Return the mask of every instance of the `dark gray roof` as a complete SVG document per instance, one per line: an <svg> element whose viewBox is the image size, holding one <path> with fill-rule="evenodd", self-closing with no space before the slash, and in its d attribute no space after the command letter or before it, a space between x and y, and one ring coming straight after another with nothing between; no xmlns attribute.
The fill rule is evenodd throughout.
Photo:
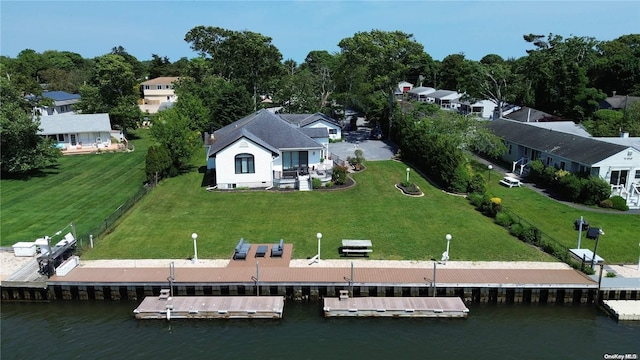
<svg viewBox="0 0 640 360"><path fill-rule="evenodd" d="M304 127L321 120L334 125L335 126L340 127L339 123L335 120L321 113L317 113L313 114L278 114L281 118L292 124L294 124L300 127Z"/></svg>
<svg viewBox="0 0 640 360"><path fill-rule="evenodd" d="M560 118L551 114L546 113L542 111L527 107L523 107L516 111L515 111L503 116L506 118L517 121L524 122L535 122L540 121L559 120Z"/></svg>
<svg viewBox="0 0 640 360"><path fill-rule="evenodd" d="M210 148L208 154L209 157L213 156L218 152L243 137L244 137L266 148L275 154L279 154L279 149L321 149L322 145L317 142L297 128L270 111L263 109L249 115L214 132L214 142Z"/></svg>
<svg viewBox="0 0 640 360"><path fill-rule="evenodd" d="M592 165L607 158L627 149L629 147L600 141L592 138L575 135L529 125L529 124L506 119L499 119L488 122L487 127L493 131L496 135L510 142L525 146L529 148L550 154L554 154L560 157L586 165Z"/></svg>
<svg viewBox="0 0 640 360"><path fill-rule="evenodd" d="M600 107L606 109L623 109L632 103L636 101L640 100L640 97L634 96L616 95L607 98L600 102Z"/></svg>
<svg viewBox="0 0 640 360"><path fill-rule="evenodd" d="M300 131L306 135L312 138L328 138L329 134L327 128L323 127L318 127L316 128L300 128Z"/></svg>

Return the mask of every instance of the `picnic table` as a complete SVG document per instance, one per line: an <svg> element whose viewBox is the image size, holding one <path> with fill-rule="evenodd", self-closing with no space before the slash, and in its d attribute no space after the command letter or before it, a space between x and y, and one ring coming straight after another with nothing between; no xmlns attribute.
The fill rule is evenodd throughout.
<svg viewBox="0 0 640 360"><path fill-rule="evenodd" d="M366 256L374 250L371 249L372 245L371 240L361 240L347 239L343 239L342 242L341 253L347 256L353 254L358 254Z"/></svg>
<svg viewBox="0 0 640 360"><path fill-rule="evenodd" d="M517 179L509 176L505 176L501 181L500 179L500 184L502 184L510 188L515 186L520 188L521 184L520 180Z"/></svg>

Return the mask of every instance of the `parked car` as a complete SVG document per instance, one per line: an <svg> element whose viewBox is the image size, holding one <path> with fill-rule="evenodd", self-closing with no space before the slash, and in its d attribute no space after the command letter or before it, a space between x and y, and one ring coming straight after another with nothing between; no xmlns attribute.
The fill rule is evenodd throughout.
<svg viewBox="0 0 640 360"><path fill-rule="evenodd" d="M373 128L370 133L370 139L379 140L380 140L383 138L383 134L381 128L378 126L377 126Z"/></svg>

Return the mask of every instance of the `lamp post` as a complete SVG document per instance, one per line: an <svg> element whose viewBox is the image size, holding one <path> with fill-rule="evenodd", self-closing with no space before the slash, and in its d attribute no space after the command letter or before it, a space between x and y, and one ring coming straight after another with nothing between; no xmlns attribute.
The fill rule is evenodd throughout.
<svg viewBox="0 0 640 360"><path fill-rule="evenodd" d="M321 247L321 241L322 235L321 233L317 233L316 236L318 240L318 250L317 259L318 263L320 261Z"/></svg>
<svg viewBox="0 0 640 360"><path fill-rule="evenodd" d="M488 165L488 181L490 184L491 180L491 171L493 167L492 165Z"/></svg>
<svg viewBox="0 0 640 360"><path fill-rule="evenodd" d="M437 265L437 261L434 259L432 259L434 263L433 274L433 297L436 297L437 290L436 285L436 279Z"/></svg>
<svg viewBox="0 0 640 360"><path fill-rule="evenodd" d="M443 260L445 265L446 265L449 258L449 254L450 242L452 238L453 237L449 234L447 234L446 237L447 242L447 246L446 251L443 253L442 258L442 262Z"/></svg>
<svg viewBox="0 0 640 360"><path fill-rule="evenodd" d="M410 168L407 167L406 170L406 183L409 184L409 178Z"/></svg>
<svg viewBox="0 0 640 360"><path fill-rule="evenodd" d="M192 233L191 237L192 237L194 245L194 256L192 260L192 263L196 263L198 259L197 258L197 237L198 237L197 233Z"/></svg>

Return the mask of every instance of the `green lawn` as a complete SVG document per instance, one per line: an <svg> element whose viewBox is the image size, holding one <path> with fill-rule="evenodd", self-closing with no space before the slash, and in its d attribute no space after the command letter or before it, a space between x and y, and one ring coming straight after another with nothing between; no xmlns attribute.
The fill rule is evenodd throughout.
<svg viewBox="0 0 640 360"><path fill-rule="evenodd" d="M111 233L97 240L95 249L85 249L83 256L88 259L127 258L187 258L193 255L191 233L198 232L199 258L229 258L240 236L252 243L275 243L281 238L294 245L294 258L306 258L315 255L317 248L316 232L323 233L322 258L337 258L341 239L372 239L374 246L373 259L407 259L422 260L440 257L446 246L445 234L452 234L450 255L452 260L511 260L554 261L551 257L509 235L507 231L473 209L465 198L448 195L430 185L415 172L411 172L411 180L417 183L425 193L425 197L413 198L402 195L393 185L404 180L406 164L392 161L369 162L367 170L354 175L357 185L351 189L338 191L286 192L249 191L245 192L206 192L203 186L203 174L196 171L164 181L138 204ZM31 241L40 236L49 235L73 221L77 224L78 235L84 234L99 224L139 189L144 179L144 159L149 142L146 132L140 130L135 152L127 153L62 157L57 167L46 170L43 175L26 180L2 180L0 203L2 246L9 246L18 241ZM594 226L602 227L606 234L601 237L598 253L611 262L636 262L640 229L640 216L616 212L606 214L581 211L554 201L525 188L508 189L498 185L499 174L493 174L490 192L503 199L503 204L567 246L576 247L578 234L573 229L573 221L582 215ZM583 247L593 248L594 242L583 237Z"/></svg>
<svg viewBox="0 0 640 360"><path fill-rule="evenodd" d="M622 263L637 263L638 259L640 236L640 215L616 211L604 213L579 210L540 195L536 192L525 187L509 189L498 184L500 178L496 176L492 180L489 192L503 199L503 205L528 221L561 243L571 248L577 248L578 232L574 229L573 222L581 216L593 227L599 227L604 230L605 235L600 236L597 253L609 262ZM595 241L586 238L584 231L581 242L581 248L594 249Z"/></svg>
<svg viewBox="0 0 640 360"><path fill-rule="evenodd" d="M505 230L474 210L464 198L445 194L414 174L412 178L425 192L425 197L415 198L404 196L393 186L404 178L406 165L392 161L368 162L366 171L353 175L358 184L353 188L341 191L279 192L254 191L240 192L207 192L202 186L202 174L194 172L164 181L143 200L110 234L96 242L96 247L82 254L86 259L117 258L187 258L193 255L192 232L198 233L198 254L200 258L229 258L238 240L243 237L250 243L275 243L281 238L294 245L293 258L306 258L315 255L317 248L316 232L322 232L322 258L337 258L341 239L372 239L374 246L373 259L409 259L422 260L440 257L446 246L445 234L452 233L450 255L452 260L521 260L554 261L551 257L511 237Z"/></svg>
<svg viewBox="0 0 640 360"><path fill-rule="evenodd" d="M46 169L40 174L27 180L19 180L5 179L1 180L0 215L2 223L0 244L7 247L19 241L32 241L45 235L51 235L72 222L76 223L78 235L84 234L99 224L119 206L140 189L145 178L144 161L149 142L145 131L137 131L139 139L132 140L136 151L128 153L111 153L64 156L59 159L57 166Z"/></svg>

